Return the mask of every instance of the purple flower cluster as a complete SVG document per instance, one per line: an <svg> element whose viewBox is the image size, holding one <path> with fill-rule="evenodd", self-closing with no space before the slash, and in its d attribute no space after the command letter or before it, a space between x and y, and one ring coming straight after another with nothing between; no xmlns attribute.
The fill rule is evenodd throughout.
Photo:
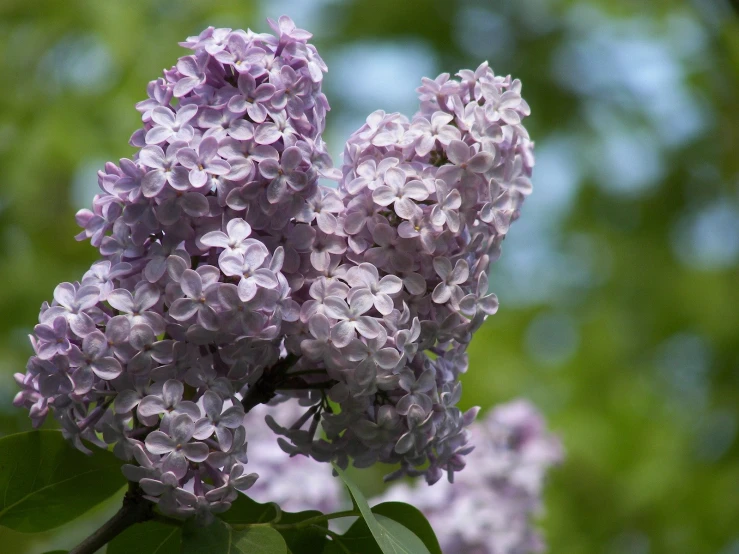
<svg viewBox="0 0 739 554"><path fill-rule="evenodd" d="M252 409L245 418L249 436L249 469L259 474L259 478L248 493L250 498L262 503L276 502L283 511L296 512L308 510L318 510L324 513L329 513L351 508L351 501L345 496L345 489L340 480L333 476L331 466L306 456L290 456L278 445L273 432L265 422L265 416L271 416L280 421L295 421L301 416L304 410L298 402L282 402L274 404L262 404Z"/></svg>
<svg viewBox="0 0 739 554"><path fill-rule="evenodd" d="M27 407L36 426L42 423L50 408L74 444L114 445L128 476L168 513L206 515L227 509L237 494L253 485L256 474L245 474L247 433L243 416L257 403L298 398L305 412L287 427L267 418L283 449L342 465L400 464L393 476L423 474L430 483L461 469L471 447L467 430L477 411L461 412L456 406L462 390L457 378L467 367L465 349L474 331L497 309L497 298L488 292L487 270L530 187L532 144L520 122L530 111L520 96L520 82L495 76L487 66L423 82L420 113L411 121L398 114L373 113L347 144L342 171L333 170L321 136L329 106L320 86L326 66L308 40L311 35L285 17L269 22L277 35L211 28L181 44L194 51L148 86L148 99L137 105L144 124L130 139L138 153L99 172L100 195L76 219L102 257L78 282L58 285L52 304L44 304L31 340L36 353L16 378L21 388L14 403ZM317 185L320 176L339 179L338 190Z"/></svg>
<svg viewBox="0 0 739 554"><path fill-rule="evenodd" d="M473 424L470 429L476 448L467 458L471 468L458 474L454 484L442 481L433 487L416 487L403 483L395 484L375 501L398 501L411 503L425 514L439 539L443 552L450 554L522 554L545 551L544 543L537 529L532 523L532 517L541 512L542 491L548 469L562 461L564 453L559 439L546 431L546 425L542 416L534 406L525 400L516 400L496 407L482 420Z"/></svg>
<svg viewBox="0 0 739 554"><path fill-rule="evenodd" d="M543 417L532 404L524 400L515 400L491 409L484 419L474 422L469 428L477 448L468 456L468 468L457 475L454 484L441 482L432 487L410 486L405 483L394 484L383 495L369 500L372 505L386 501L399 501L409 503L421 509L429 519L440 541L444 553L451 554L520 554L543 551L544 542L531 519L541 511L542 490L548 470L563 459L563 450L559 439L547 431ZM275 447L273 438L254 414L249 413L251 462L260 475L260 481L248 492L251 497L263 502L276 501L284 510L295 511L318 509L326 513L345 509L348 503L341 483L331 477L330 468L304 457L291 457ZM299 414L293 406L284 403L274 406L259 406L258 417L269 413L278 419L294 419Z"/></svg>

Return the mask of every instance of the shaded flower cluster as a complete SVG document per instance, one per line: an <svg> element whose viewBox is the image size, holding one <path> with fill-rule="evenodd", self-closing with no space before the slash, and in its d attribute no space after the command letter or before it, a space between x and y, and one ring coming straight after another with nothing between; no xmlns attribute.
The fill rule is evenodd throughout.
<svg viewBox="0 0 739 554"><path fill-rule="evenodd" d="M541 512L542 490L548 470L563 459L562 445L557 437L547 432L544 418L533 405L524 400L517 400L494 407L483 420L473 423L470 429L476 448L468 457L470 469L459 473L454 484L442 481L433 487L416 487L401 483L395 484L375 501L398 501L411 503L425 514L437 535L443 552L450 554L525 554L545 551L544 541L531 519Z"/></svg>
<svg viewBox="0 0 739 554"><path fill-rule="evenodd" d="M296 402L281 402L272 404L262 404L252 409L246 417L246 425L249 431L249 468L260 476L248 493L250 498L262 503L276 502L283 511L294 512L313 510L329 513L350 508L351 503L345 494L345 489L340 480L333 476L331 466L302 455L290 456L278 445L273 432L265 422L265 417L270 416L279 421L296 421L302 414L305 409Z"/></svg>
<svg viewBox="0 0 739 554"><path fill-rule="evenodd" d="M387 501L406 502L419 508L429 519L446 554L521 554L544 551L544 542L532 520L541 510L542 489L549 469L562 461L563 451L559 439L547 431L543 417L532 404L524 400L515 400L492 408L484 419L474 422L469 428L476 448L468 457L468 468L457 475L454 484L441 482L432 487L394 484L383 495L369 500L372 505ZM275 447L273 437L250 413L248 417L253 424L250 444L253 454L249 464L254 464L261 477L249 494L260 502L276 501L284 510L295 511L318 509L326 513L345 509L348 504L341 483L332 477L330 468L300 456L290 457ZM278 419L293 419L296 415L296 409L285 403L274 406L259 406L259 416L268 412Z"/></svg>
<svg viewBox="0 0 739 554"><path fill-rule="evenodd" d="M516 80L498 77L486 66L424 82L419 91L422 111L411 121L400 115L375 112L347 143L342 171L333 170L321 136L329 106L320 86L326 67L305 32L283 17L270 23L276 35L211 27L181 44L193 51L147 87L149 98L137 105L144 125L129 140L138 153L99 172L100 191L89 210L79 211L80 240L89 239L102 255L79 282L59 284L51 304L44 304L31 340L36 353L17 380L21 388L14 403L27 407L36 426L52 411L68 437L84 450L83 440L99 446L114 445L115 454L128 461L123 471L169 514L204 516L227 509L238 493L251 487L258 475L247 472L245 413L261 402L298 400L303 413L285 426L267 418L283 450L342 465L400 464L393 476L423 474L430 483L460 470L471 447L467 430L477 411L461 412L456 406L462 391L457 379L467 366L465 349L474 331L497 309L497 298L488 292L487 270L531 185L532 145L520 121L529 111ZM338 190L317 185L320 176L339 180Z"/></svg>

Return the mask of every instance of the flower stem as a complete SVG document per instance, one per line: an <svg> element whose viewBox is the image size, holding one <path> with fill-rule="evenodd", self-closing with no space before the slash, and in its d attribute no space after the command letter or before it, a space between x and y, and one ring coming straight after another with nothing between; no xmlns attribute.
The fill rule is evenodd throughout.
<svg viewBox="0 0 739 554"><path fill-rule="evenodd" d="M275 395L276 389L283 380L286 373L297 361L298 357L290 353L288 356L279 361L273 366L265 371L265 373L252 385L248 389L242 400L242 405L246 414L256 406L260 404L269 402Z"/></svg>
<svg viewBox="0 0 739 554"><path fill-rule="evenodd" d="M123 504L117 513L76 547L70 550L69 554L93 554L105 545L134 524L146 521L153 517L153 503L145 499L139 486L135 483L129 483L129 488L123 500Z"/></svg>

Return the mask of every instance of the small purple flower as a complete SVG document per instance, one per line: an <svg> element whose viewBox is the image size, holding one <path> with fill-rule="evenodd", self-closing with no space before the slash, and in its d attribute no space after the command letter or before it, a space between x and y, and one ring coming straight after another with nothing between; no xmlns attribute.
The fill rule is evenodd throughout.
<svg viewBox="0 0 739 554"><path fill-rule="evenodd" d="M402 242L402 238L398 237L396 230L386 224L382 223L377 225L372 229L371 233L373 241L377 245L367 250L365 254L365 260L379 268L400 271L409 269L413 264L413 259L410 252L411 245Z"/></svg>
<svg viewBox="0 0 739 554"><path fill-rule="evenodd" d="M310 39L313 35L309 32L305 30L297 28L295 24L290 17L282 15L278 18L277 22L268 18L267 20L271 28L277 33L281 44L285 44L293 41L304 42Z"/></svg>
<svg viewBox="0 0 739 554"><path fill-rule="evenodd" d="M247 141L252 139L254 135L254 128L253 124L243 118L243 112L238 113L229 110L206 108L200 116L199 121L200 128L207 129L204 138L212 136L220 142L228 136L239 141Z"/></svg>
<svg viewBox="0 0 739 554"><path fill-rule="evenodd" d="M160 78L148 83L147 90L148 99L136 104L136 108L142 115L142 121L147 122L151 121L151 116L153 109L163 106L168 106L172 98L172 90L168 87L164 79Z"/></svg>
<svg viewBox="0 0 739 554"><path fill-rule="evenodd" d="M72 346L69 340L67 320L63 316L59 316L45 324L40 324L35 326L34 333L38 340L31 336L31 339L34 344L36 353L40 359L47 360L53 358L56 354L64 355L68 353Z"/></svg>
<svg viewBox="0 0 739 554"><path fill-rule="evenodd" d="M233 329L238 335L247 334L256 336L265 330L266 323L266 316L258 310L263 307L263 303L262 299L256 296L250 300L245 302L240 298L238 287L229 283L219 285L217 293L221 304L225 310L221 315L226 329Z"/></svg>
<svg viewBox="0 0 739 554"><path fill-rule="evenodd" d="M301 321L306 322L315 314L326 314L326 299L330 297L336 297L342 299L346 298L350 288L342 282L336 280L330 281L324 278L314 281L309 290L310 300L304 302L301 308Z"/></svg>
<svg viewBox="0 0 739 554"><path fill-rule="evenodd" d="M378 370L391 370L396 367L401 358L397 350L391 347L384 347L387 339L385 333L381 333L377 338L369 339L365 342L355 339L351 341L343 351L347 360L359 363L348 372L352 372L352 384L349 389L355 394L359 395L374 394L377 389L376 385Z"/></svg>
<svg viewBox="0 0 739 554"><path fill-rule="evenodd" d="M186 414L194 421L200 419L202 414L199 407L195 403L188 400L182 400L184 392L184 386L182 382L178 380L170 379L163 384L160 394L150 394L141 399L138 404L137 412L140 417L147 418L161 414L176 416L180 414Z"/></svg>
<svg viewBox="0 0 739 554"><path fill-rule="evenodd" d="M225 175L229 173L230 169L230 165L225 161L219 158L215 159L217 155L218 147L218 140L214 137L210 136L202 139L196 150L189 148L184 148L178 151L177 158L180 163L190 170L189 175L190 182L195 188L200 188L207 184L209 176L218 175Z"/></svg>
<svg viewBox="0 0 739 554"><path fill-rule="evenodd" d="M223 28L213 29L211 26L209 36L203 38L199 45L203 47L207 53L214 56L223 51L230 39L232 30L231 28ZM189 46L184 44L183 44L183 46Z"/></svg>
<svg viewBox="0 0 739 554"><path fill-rule="evenodd" d="M169 432L153 431L145 439L146 448L154 455L166 455L162 463L162 471L171 472L179 479L185 476L188 466L188 461L203 462L207 459L209 452L208 446L201 442L189 442L193 436L195 426L191 418L185 414L176 415L171 421Z"/></svg>
<svg viewBox="0 0 739 554"><path fill-rule="evenodd" d="M397 229L399 237L407 239L419 237L424 250L428 253L433 253L436 248L436 244L438 237L438 231L434 226L429 216L428 210L424 211L417 205L412 205L408 205L409 211L404 214L406 220L401 222Z"/></svg>
<svg viewBox="0 0 739 554"><path fill-rule="evenodd" d="M258 126L255 131L254 139L258 144L267 145L271 145L282 139L286 146L292 146L295 141L295 131L284 114L280 112L270 112L271 122L266 121Z"/></svg>
<svg viewBox="0 0 739 554"><path fill-rule="evenodd" d="M156 210L156 217L158 221L164 225L174 226L179 222L180 224L183 213L192 218L197 218L202 217L209 213L210 205L206 197L202 194L198 192L184 192L165 189L159 197L163 200Z"/></svg>
<svg viewBox="0 0 739 554"><path fill-rule="evenodd" d="M226 138L219 145L218 153L227 160L231 168L230 172L225 176L230 180L237 181L253 177L256 164L265 160L270 159L277 161L279 158L279 154L276 149L271 146L258 144L253 141L237 141L231 138Z"/></svg>
<svg viewBox="0 0 739 554"><path fill-rule="evenodd" d="M411 405L407 414L408 427L408 431L401 436L395 445L395 451L399 454L404 454L408 453L415 454L422 450L431 439L435 433L435 426L432 418L433 414L425 412L418 404Z"/></svg>
<svg viewBox="0 0 739 554"><path fill-rule="evenodd" d="M438 227L442 227L445 223L452 232L457 232L460 227L460 218L458 210L461 206L461 197L457 188L450 191L448 186L444 180L436 179L436 191L438 203L434 205L431 215L431 221Z"/></svg>
<svg viewBox="0 0 739 554"><path fill-rule="evenodd" d="M139 196L143 179L145 175L145 170L136 163L128 159L124 158L120 160L120 167L123 174L115 182L113 189L115 193L127 198L134 202Z"/></svg>
<svg viewBox="0 0 739 554"><path fill-rule="evenodd" d="M297 169L303 161L302 153L300 149L296 147L289 147L283 152L279 161L271 159L266 159L259 164L259 171L263 177L270 180L267 190L267 197L270 203L276 203L280 201L289 190L299 191L303 189L307 182L307 177L305 173Z"/></svg>
<svg viewBox="0 0 739 554"><path fill-rule="evenodd" d="M172 362L174 341L170 340L157 340L153 330L147 325L138 324L133 326L130 331L130 344L138 352L128 363L128 370L134 374L146 374L151 368L154 363L165 364Z"/></svg>
<svg viewBox="0 0 739 554"><path fill-rule="evenodd" d="M320 313L315 313L308 321L308 327L313 339L304 339L301 343L301 348L310 359L323 361L328 368L340 369L342 365L343 359L342 355L332 341L331 336L331 325L327 317Z"/></svg>
<svg viewBox="0 0 739 554"><path fill-rule="evenodd" d="M308 198L302 211L296 216L296 220L306 223L310 223L315 219L319 229L325 233L331 234L336 231L338 222L337 218L334 214L340 213L344 208L343 202L335 191L329 189L319 190L315 194Z"/></svg>
<svg viewBox="0 0 739 554"><path fill-rule="evenodd" d="M86 372L92 380L92 372L100 378L108 381L117 378L122 372L122 368L120 364L111 354L106 336L101 331L94 331L86 336L83 340L81 349L74 345L69 353L70 363L78 368L77 372Z"/></svg>
<svg viewBox="0 0 739 554"><path fill-rule="evenodd" d="M420 156L424 156L434 149L437 141L444 146L448 146L452 140L459 140L461 136L459 129L449 124L453 121L454 115L439 111L433 114L430 121L424 117L420 117L414 120L410 128L420 133L415 146L416 153Z"/></svg>
<svg viewBox="0 0 739 554"><path fill-rule="evenodd" d="M265 106L275 93L275 86L269 83L263 83L257 86L256 81L252 76L247 73L240 74L237 82L239 93L231 98L228 103L228 108L235 112L242 113L246 112L253 121L258 124L264 122L268 113Z"/></svg>
<svg viewBox="0 0 739 554"><path fill-rule="evenodd" d="M405 370L401 372L399 386L408 393L400 399L396 405L397 412L402 415L408 415L413 405L420 407L425 414L431 411L433 404L431 397L427 394L435 389L435 377L433 369L425 369L420 376L416 379L411 371Z"/></svg>
<svg viewBox="0 0 739 554"><path fill-rule="evenodd" d="M94 263L88 271L84 275L81 282L82 286L89 285L98 287L100 291L100 296L99 300L103 301L107 299L108 294L115 288L114 282L118 279L120 279L132 271L133 267L128 263L123 263L113 264L108 260Z"/></svg>
<svg viewBox="0 0 739 554"><path fill-rule="evenodd" d="M172 500L178 490L182 490L178 479L172 472L164 472L157 479L149 478L144 478L138 481L145 494L151 497L157 497L162 501Z"/></svg>
<svg viewBox="0 0 739 554"><path fill-rule="evenodd" d="M208 463L216 468L221 468L230 467L237 463L247 463L246 446L246 432L243 426L235 429L233 439L230 447L221 451L215 451L210 454L208 458Z"/></svg>
<svg viewBox="0 0 739 554"><path fill-rule="evenodd" d="M150 168L141 180L141 189L144 196L150 198L157 196L168 182L176 190L185 190L189 189L188 170L177 163L177 153L186 146L186 142L177 141L168 145L166 153L157 145L148 146L142 149L139 155L139 161Z"/></svg>
<svg viewBox="0 0 739 554"><path fill-rule="evenodd" d="M136 287L133 296L129 290L123 289L117 289L111 292L108 298L108 303L115 309L126 315L131 325L146 324L158 335L164 332L164 322L161 315L155 311L150 310L158 303L160 296L159 289L149 283L145 282Z"/></svg>
<svg viewBox="0 0 739 554"><path fill-rule="evenodd" d="M432 299L435 303L442 304L446 302L451 298L453 293L459 289L459 285L467 281L469 274L469 268L467 262L461 259L457 261L453 269L449 258L441 257L436 257L433 261L434 268L437 274L442 280L435 288L432 294Z"/></svg>
<svg viewBox="0 0 739 554"><path fill-rule="evenodd" d="M373 307L373 295L366 289L358 289L348 296L349 304L340 298L334 297L327 298L325 302L327 315L340 321L331 329L331 337L335 345L340 348L349 344L352 339L356 338L355 331L369 339L375 338L381 333L381 327L377 319L364 314Z"/></svg>
<svg viewBox="0 0 739 554"><path fill-rule="evenodd" d="M76 335L83 337L95 330L95 324L91 317L85 312L92 308L98 303L100 292L98 287L86 285L77 287L69 283L62 283L55 288L54 297L57 304L49 308L41 317L41 323L46 323L61 316L66 319L71 329Z"/></svg>
<svg viewBox="0 0 739 554"><path fill-rule="evenodd" d="M300 118L305 110L305 106L302 97L305 92L305 83L303 78L291 67L286 65L281 68L279 73L272 81L275 87L275 92L271 98L272 107L276 110L282 110L286 108L289 115L293 118Z"/></svg>
<svg viewBox="0 0 739 554"><path fill-rule="evenodd" d="M381 206L387 206L394 203L394 209L397 215L404 219L408 219L412 216L415 205L414 200L421 201L426 200L429 196L429 192L425 184L419 180L411 180L406 182L406 175L404 171L399 168L391 168L385 174L384 180L385 184L377 187L373 192L372 196L374 201Z"/></svg>
<svg viewBox="0 0 739 554"><path fill-rule="evenodd" d="M190 122L194 118L198 111L198 106L192 104L188 104L180 107L175 113L170 108L162 106L154 108L151 113L151 118L155 125L147 132L145 140L148 145L160 144L166 141L174 142L177 141L188 142L194 137L194 130Z"/></svg>
<svg viewBox="0 0 739 554"><path fill-rule="evenodd" d="M182 57L177 64L177 69L182 76L176 83L173 92L175 97L180 98L186 95L199 85L205 82L206 78L205 68L210 57L203 51L193 56Z"/></svg>
<svg viewBox="0 0 739 554"><path fill-rule="evenodd" d="M251 227L247 222L239 218L233 218L227 224L226 233L219 231L212 231L204 235L200 240L203 245L224 249L220 256L232 254L233 255L240 255L244 254L249 243L246 239L251 233Z"/></svg>
<svg viewBox="0 0 739 554"><path fill-rule="evenodd" d="M276 287L278 283L274 273L268 269L261 267L267 258L269 253L262 243L256 241L248 243L242 255L226 256L219 261L221 269L226 276L241 276L238 287L240 298L245 302L254 298L257 292L257 287L264 287L269 288Z"/></svg>
<svg viewBox="0 0 739 554"><path fill-rule="evenodd" d="M304 59L307 64L311 78L314 83L319 83L323 80L323 75L328 69L325 63L318 53L314 46L298 42L294 42L286 46L286 52L295 58Z"/></svg>
<svg viewBox="0 0 739 554"><path fill-rule="evenodd" d="M343 238L339 236L327 234L318 230L311 245L310 252L310 258L311 264L317 271L326 271L330 266L331 258L330 254L343 254L346 250L346 244Z"/></svg>
<svg viewBox="0 0 739 554"><path fill-rule="evenodd" d="M398 277L394 275L386 275L380 279L379 274L376 267L368 263L363 263L358 266L351 268L347 273L346 280L353 287L353 290L368 290L373 300L374 306L381 314L386 315L391 313L393 309L393 301L390 295L394 295L400 292L402 288L402 280Z"/></svg>
<svg viewBox="0 0 739 554"><path fill-rule="evenodd" d="M266 53L263 49L251 46L240 33L233 33L228 38L227 49L222 49L214 55L217 60L225 65L232 66L238 73L243 73L249 70L254 64L258 64L263 58Z"/></svg>
<svg viewBox="0 0 739 554"><path fill-rule="evenodd" d="M193 437L199 440L207 439L215 433L220 446L227 451L230 448L233 437L231 430L242 426L244 421L244 412L240 405L233 405L223 410L224 403L220 396L215 393L210 391L206 391L202 398L203 409L205 416L195 423L195 430Z"/></svg>
<svg viewBox="0 0 739 554"><path fill-rule="evenodd" d="M481 312L487 315L492 315L496 313L498 308L498 299L496 295L492 293L488 293L488 278L484 272L479 274L476 292L465 296L459 301L460 310L465 316L472 317Z"/></svg>
<svg viewBox="0 0 739 554"><path fill-rule="evenodd" d="M437 177L444 180L448 183L453 183L460 180L464 181L484 173L493 167L494 157L490 152L475 152L474 148L459 140L452 140L446 149L446 154L451 164L444 165L439 170Z"/></svg>
<svg viewBox="0 0 739 554"><path fill-rule="evenodd" d="M186 269L180 278L179 284L186 297L175 300L169 310L169 315L178 321L188 321L197 315L197 322L205 329L215 331L219 329L219 322L217 313L213 306L218 303L217 290L213 285L217 282L217 269L215 273L206 270L209 266L201 266L196 270Z"/></svg>
<svg viewBox="0 0 739 554"><path fill-rule="evenodd" d="M356 171L358 177L347 185L347 191L352 194L356 194L366 187L373 191L379 186L385 184L385 175L388 170L397 166L400 160L396 158L390 157L382 159L378 164L374 159L366 160L359 165Z"/></svg>
<svg viewBox="0 0 739 554"><path fill-rule="evenodd" d="M357 421L352 429L366 444L375 445L385 443L393 437L397 435L397 430L400 425L400 418L394 408L388 405L383 405L378 408L375 422L369 419Z"/></svg>

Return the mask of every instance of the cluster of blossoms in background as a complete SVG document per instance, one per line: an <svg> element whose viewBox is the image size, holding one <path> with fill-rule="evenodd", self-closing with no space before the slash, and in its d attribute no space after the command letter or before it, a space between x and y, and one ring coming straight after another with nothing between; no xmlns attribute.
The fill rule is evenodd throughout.
<svg viewBox="0 0 739 554"><path fill-rule="evenodd" d="M432 487L395 483L381 496L370 500L371 504L387 501L407 502L421 510L429 520L445 554L519 554L544 551L543 542L531 520L541 509L542 488L548 469L562 460L563 452L559 439L547 432L543 418L533 405L523 400L516 400L496 407L469 427L476 448L468 457L468 466L456 476L454 484L442 481ZM250 434L250 463L260 475L259 481L249 492L250 496L261 502L277 502L283 510L294 511L318 509L324 512L337 511L346 507L348 500L343 494L343 488L327 466L302 456L289 456L276 447L270 430L260 421L264 414L271 414L277 419L292 419L298 414L294 406L285 403L272 406L260 406L248 415Z"/></svg>
<svg viewBox="0 0 739 554"><path fill-rule="evenodd" d="M137 154L104 167L92 209L79 211L80 239L89 239L102 256L78 282L58 285L52 304L44 304L32 340L36 354L16 377L21 389L14 402L27 408L38 426L51 409L74 444L114 445L115 454L127 461L123 472L168 514L204 516L223 511L258 479L247 463L245 414L258 403L291 401L302 407L294 420L282 425L268 416L267 421L285 451L340 465L398 464L391 477L422 475L431 484L462 469L472 446L468 429L477 411L460 412L460 374L467 370L466 346L487 316L497 311L497 298L488 292L488 269L531 186L532 144L521 121L529 112L517 81L496 75L486 66L422 82L417 117L374 112L347 143L341 170L333 170L321 137L329 104L320 88L325 65L308 39L312 36L285 17L270 23L277 35L211 28L181 44L194 51L148 86L148 99L138 104L144 125L130 137ZM320 176L338 180L338 189L318 185Z"/></svg>

